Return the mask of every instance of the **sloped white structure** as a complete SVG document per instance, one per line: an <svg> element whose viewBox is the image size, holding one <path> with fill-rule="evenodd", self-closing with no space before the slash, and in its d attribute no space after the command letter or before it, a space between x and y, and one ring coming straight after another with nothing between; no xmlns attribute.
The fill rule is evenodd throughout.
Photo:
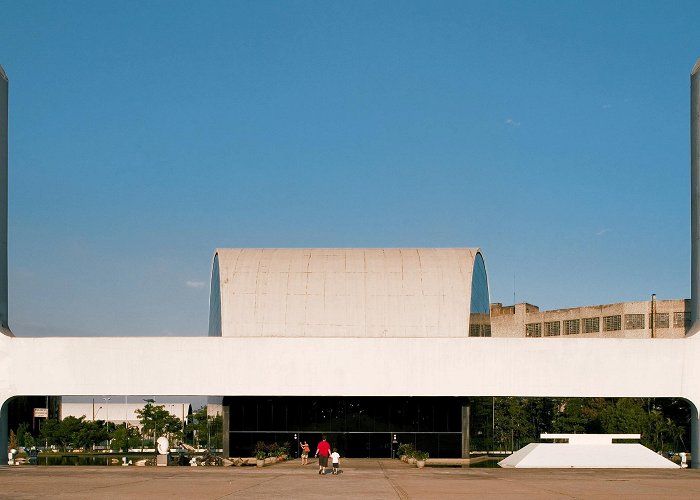
<svg viewBox="0 0 700 500"><path fill-rule="evenodd" d="M678 465L638 443L612 443L613 439L623 440L640 439L640 434L542 434L541 439L569 440L567 443L533 443L529 444L498 463L502 468L679 468Z"/></svg>

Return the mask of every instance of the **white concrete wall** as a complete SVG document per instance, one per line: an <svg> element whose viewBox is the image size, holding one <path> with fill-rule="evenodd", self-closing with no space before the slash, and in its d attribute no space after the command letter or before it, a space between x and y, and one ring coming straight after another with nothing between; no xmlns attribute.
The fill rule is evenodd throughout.
<svg viewBox="0 0 700 500"><path fill-rule="evenodd" d="M165 396L184 394L210 396L230 395L383 396L450 396L683 397L698 405L700 399L700 336L681 339L583 339L561 338L535 339L496 338L228 338L224 337L184 338L14 338L0 335L0 403L15 395L34 395L153 394ZM106 369L103 361L105 354L120 361L118 368ZM693 451L697 451L697 410L693 408ZM188 366L190 370L166 371L165 366ZM299 376L299 359L307 359L303 376ZM26 370L26 359L32 359L34 370Z"/></svg>
<svg viewBox="0 0 700 500"><path fill-rule="evenodd" d="M570 396L683 397L700 400L699 379L700 339L588 339L436 338L430 339L322 338L14 338L0 336L0 394L5 396L58 394L63 395L122 394L193 395L346 395L369 396L391 395L462 396ZM104 369L104 353L121 360L118 368ZM335 373L333 384L319 384L318 380L330 377L332 365ZM164 365L193 367L189 370L164 371ZM307 359L303 377L298 376L300 359ZM26 371L25 359L33 359L35 370ZM154 351L162 362L154 362Z"/></svg>
<svg viewBox="0 0 700 500"><path fill-rule="evenodd" d="M247 249L218 249L220 278L222 336L241 337L468 337L472 273L477 249L428 248L281 249L277 248Z"/></svg>

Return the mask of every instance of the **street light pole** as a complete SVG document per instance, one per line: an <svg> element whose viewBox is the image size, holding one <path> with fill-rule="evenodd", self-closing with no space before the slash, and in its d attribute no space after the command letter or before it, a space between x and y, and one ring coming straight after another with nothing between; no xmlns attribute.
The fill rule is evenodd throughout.
<svg viewBox="0 0 700 500"><path fill-rule="evenodd" d="M112 400L111 399L111 397L105 397L101 398L105 401L106 417L106 422L108 428L109 421L108 412L108 401Z"/></svg>
<svg viewBox="0 0 700 500"><path fill-rule="evenodd" d="M110 439L109 436L109 424L108 405L108 401L112 398L108 397L104 397L102 398L105 402L106 417L107 437L107 448L109 448Z"/></svg>
<svg viewBox="0 0 700 500"><path fill-rule="evenodd" d="M650 320L651 326L651 338L655 337L656 315L656 294L652 294L651 297L651 322Z"/></svg>

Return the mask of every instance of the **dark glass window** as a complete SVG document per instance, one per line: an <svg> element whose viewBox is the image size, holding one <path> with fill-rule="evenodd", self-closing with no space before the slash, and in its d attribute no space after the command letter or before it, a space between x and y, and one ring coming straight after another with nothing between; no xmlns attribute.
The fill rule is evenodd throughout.
<svg viewBox="0 0 700 500"><path fill-rule="evenodd" d="M418 448L429 452L432 457L458 457L461 452L461 399L449 397L226 397L224 404L229 407L229 456L249 456L257 441L285 443L293 441L294 434L315 446L322 434L326 434L333 445L338 446L341 456L356 457L391 457L391 437L396 434L408 436L399 442L420 442L426 444Z"/></svg>
<svg viewBox="0 0 700 500"><path fill-rule="evenodd" d="M580 322L579 318L574 320L563 320L563 335L572 335L580 333Z"/></svg>
<svg viewBox="0 0 700 500"><path fill-rule="evenodd" d="M529 323L531 324L526 324L526 337L541 337L542 335L542 324L540 323Z"/></svg>
<svg viewBox="0 0 700 500"><path fill-rule="evenodd" d="M544 336L560 336L560 321L552 321L550 322L544 322Z"/></svg>
<svg viewBox="0 0 700 500"><path fill-rule="evenodd" d="M691 312L674 312L674 328L689 328L691 323Z"/></svg>
<svg viewBox="0 0 700 500"><path fill-rule="evenodd" d="M657 313L653 315L654 319L654 324L655 328L669 328L669 313ZM651 323L651 317L650 319L650 325Z"/></svg>
<svg viewBox="0 0 700 500"><path fill-rule="evenodd" d="M592 317L590 318L583 318L583 333L592 333L600 331L600 317Z"/></svg>
<svg viewBox="0 0 700 500"><path fill-rule="evenodd" d="M644 314L625 314L625 329L644 329Z"/></svg>
<svg viewBox="0 0 700 500"><path fill-rule="evenodd" d="M621 330L621 315L616 315L612 316L603 317L603 330L607 332L608 331L616 331Z"/></svg>

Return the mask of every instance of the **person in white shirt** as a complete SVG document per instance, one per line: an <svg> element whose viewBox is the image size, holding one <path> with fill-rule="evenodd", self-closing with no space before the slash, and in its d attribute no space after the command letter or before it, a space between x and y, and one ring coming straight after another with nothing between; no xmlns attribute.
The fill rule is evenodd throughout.
<svg viewBox="0 0 700 500"><path fill-rule="evenodd" d="M333 453L331 454L332 462L332 474L338 474L339 472L339 461L340 455L337 450L337 448L333 448Z"/></svg>

